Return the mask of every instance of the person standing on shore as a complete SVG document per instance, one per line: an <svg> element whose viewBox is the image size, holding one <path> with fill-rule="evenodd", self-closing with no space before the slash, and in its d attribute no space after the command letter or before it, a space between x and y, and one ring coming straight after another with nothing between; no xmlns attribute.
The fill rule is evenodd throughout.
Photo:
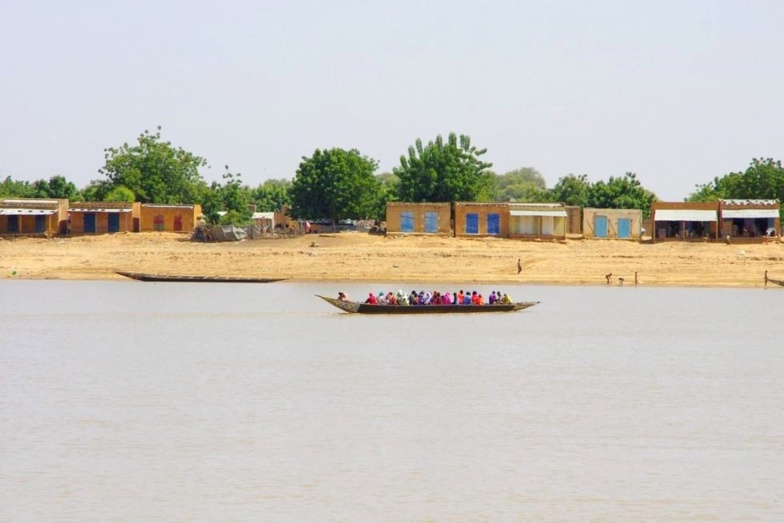
<svg viewBox="0 0 784 523"><path fill-rule="evenodd" d="M520 274L522 270L522 265L521 260L522 259L518 258L517 265L518 270L517 273Z"/></svg>

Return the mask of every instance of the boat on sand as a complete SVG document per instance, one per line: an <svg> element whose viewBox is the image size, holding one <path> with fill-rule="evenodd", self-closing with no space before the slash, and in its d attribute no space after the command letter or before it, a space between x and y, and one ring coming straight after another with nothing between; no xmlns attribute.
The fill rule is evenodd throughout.
<svg viewBox="0 0 784 523"><path fill-rule="evenodd" d="M225 283L229 282L234 283L270 283L284 280L287 278L256 278L242 277L220 276L179 275L157 274L144 273L120 271L114 271L118 274L135 280L149 282L202 282Z"/></svg>

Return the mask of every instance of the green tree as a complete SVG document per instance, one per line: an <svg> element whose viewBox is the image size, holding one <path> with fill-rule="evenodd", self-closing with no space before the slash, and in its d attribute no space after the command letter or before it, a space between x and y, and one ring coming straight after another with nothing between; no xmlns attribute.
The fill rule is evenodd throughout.
<svg viewBox="0 0 784 523"><path fill-rule="evenodd" d="M68 199L74 201L78 200L81 195L75 185L64 177L60 175L56 175L51 177L48 181L43 179L37 180L33 182L34 194L34 198L49 198Z"/></svg>
<svg viewBox="0 0 784 523"><path fill-rule="evenodd" d="M200 201L203 214L207 222L213 224L222 224L245 225L251 222L252 214L248 206L252 203L252 195L250 189L242 185L241 173L233 173L225 166L226 171L222 176L224 183L213 182L207 190L203 191ZM221 212L226 212L222 217Z"/></svg>
<svg viewBox="0 0 784 523"><path fill-rule="evenodd" d="M500 201L518 201L522 202L541 201L542 194L547 190L546 183L542 175L535 169L531 167L522 167L500 175L496 175L496 187L497 185L496 199Z"/></svg>
<svg viewBox="0 0 784 523"><path fill-rule="evenodd" d="M252 190L252 198L259 212L275 212L281 209L281 207L290 205L291 201L289 194L289 190L292 184L291 180L283 179L270 179L265 181L256 188Z"/></svg>
<svg viewBox="0 0 784 523"><path fill-rule="evenodd" d="M395 175L399 178L398 197L400 201L421 202L486 201L492 199L494 176L487 170L493 165L482 161L480 157L486 153L486 149L478 149L472 145L469 136L450 133L446 141L440 136L423 147L421 139L417 139L414 145L408 148L408 157L401 155L400 166L393 170Z"/></svg>
<svg viewBox="0 0 784 523"><path fill-rule="evenodd" d="M153 135L146 130L138 137L136 145L123 144L119 147L105 149L105 165L98 171L107 178L97 183L102 186L97 192L100 197L105 197L114 187L123 186L134 192L137 201L145 203L155 203L168 204L191 203L198 201L206 185L199 172L200 168L207 165L206 160L182 149L173 147L171 143L161 141L160 126Z"/></svg>
<svg viewBox="0 0 784 523"><path fill-rule="evenodd" d="M289 192L292 204L291 216L295 218L308 218L312 219L327 218L335 222L345 219L361 219L371 217L377 210L379 194L379 183L373 174L377 167L377 161L362 155L356 149L348 150L334 148L327 150L317 149L311 157L303 157Z"/></svg>
<svg viewBox="0 0 784 523"><path fill-rule="evenodd" d="M713 181L706 184L697 186L697 190L688 197L686 201L715 201L719 199L784 199L784 168L780 162L769 158L753 158L745 172L732 172L722 177L716 177Z"/></svg>
<svg viewBox="0 0 784 523"><path fill-rule="evenodd" d="M607 182L600 181L590 187L589 193L588 206L599 208L640 209L646 219L650 214L651 205L656 199L655 194L643 187L637 178L635 173L628 172L622 177L610 177Z"/></svg>
<svg viewBox="0 0 784 523"><path fill-rule="evenodd" d="M591 186L586 174L577 176L571 173L570 175L560 178L554 187L550 190L549 199L544 201L560 202L567 205L585 207L589 204Z"/></svg>
<svg viewBox="0 0 784 523"><path fill-rule="evenodd" d="M10 176L7 176L0 185L0 198L33 198L35 190L34 189L30 182L13 180Z"/></svg>
<svg viewBox="0 0 784 523"><path fill-rule="evenodd" d="M131 190L126 187L122 186L115 186L112 190L108 192L104 200L108 202L135 202L135 196Z"/></svg>

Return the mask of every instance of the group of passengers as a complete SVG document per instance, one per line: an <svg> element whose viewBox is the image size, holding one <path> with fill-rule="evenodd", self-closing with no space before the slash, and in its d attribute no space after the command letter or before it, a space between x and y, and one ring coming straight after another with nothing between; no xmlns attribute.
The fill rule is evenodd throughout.
<svg viewBox="0 0 784 523"><path fill-rule="evenodd" d="M442 293L437 291L412 291L408 294L400 290L396 292L390 291L386 293L380 292L376 296L371 291L364 303L374 305L477 305L511 304L513 300L506 294L499 291L492 291L488 298L486 303L482 294L475 291L469 292L460 291L451 293L447 292Z"/></svg>

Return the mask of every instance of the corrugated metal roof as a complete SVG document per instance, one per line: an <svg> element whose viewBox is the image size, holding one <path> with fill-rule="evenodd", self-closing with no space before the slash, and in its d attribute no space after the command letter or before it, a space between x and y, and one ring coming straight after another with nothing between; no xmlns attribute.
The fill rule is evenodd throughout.
<svg viewBox="0 0 784 523"><path fill-rule="evenodd" d="M128 213L133 210L126 208L71 208L68 212L83 213Z"/></svg>
<svg viewBox="0 0 784 523"><path fill-rule="evenodd" d="M654 221L685 221L708 222L714 222L718 221L716 210L675 209L657 209L654 213Z"/></svg>
<svg viewBox="0 0 784 523"><path fill-rule="evenodd" d="M726 209L722 211L722 217L726 219L733 218L779 218L779 211L776 209Z"/></svg>
<svg viewBox="0 0 784 523"><path fill-rule="evenodd" d="M565 210L510 210L510 216L533 216L556 217L564 217L564 218L568 216Z"/></svg>
<svg viewBox="0 0 784 523"><path fill-rule="evenodd" d="M0 215L51 215L57 212L56 210L52 209L42 209L20 208L0 208Z"/></svg>
<svg viewBox="0 0 784 523"><path fill-rule="evenodd" d="M729 205L746 206L756 205L759 206L774 206L778 204L778 200L772 199L720 199L719 201L723 204Z"/></svg>

